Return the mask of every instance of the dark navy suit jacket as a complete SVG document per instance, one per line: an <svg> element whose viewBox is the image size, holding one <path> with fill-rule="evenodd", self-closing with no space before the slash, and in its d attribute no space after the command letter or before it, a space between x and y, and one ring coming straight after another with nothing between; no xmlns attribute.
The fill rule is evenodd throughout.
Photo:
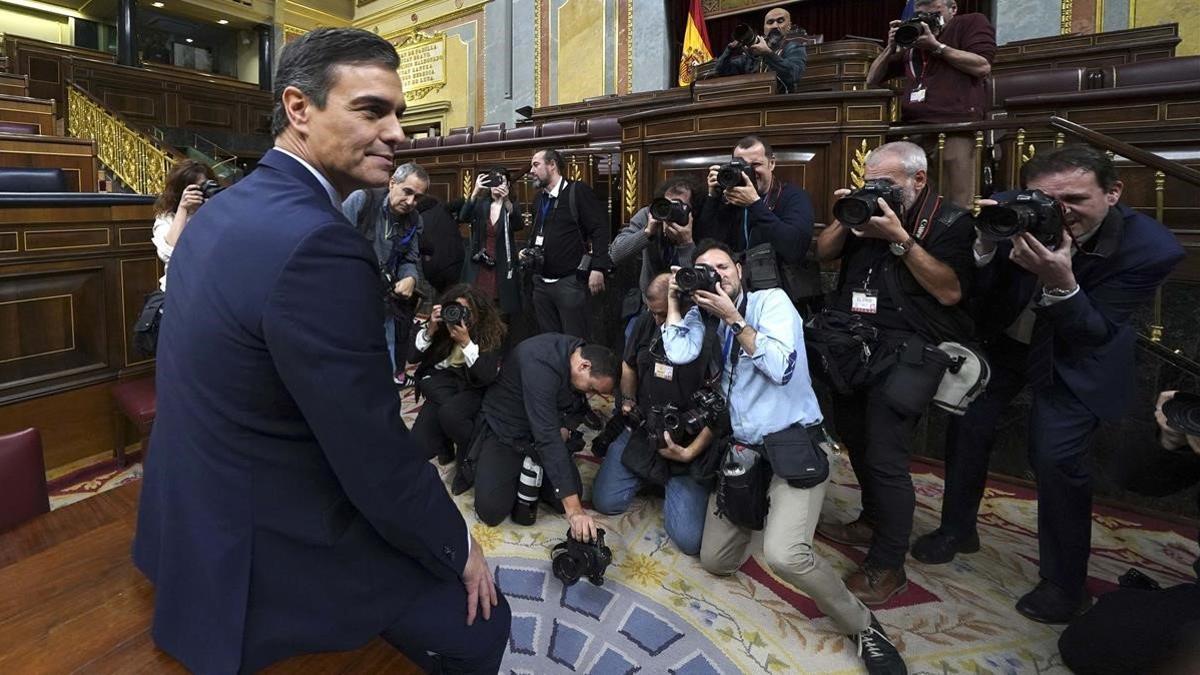
<svg viewBox="0 0 1200 675"><path fill-rule="evenodd" d="M1184 258L1184 251L1171 232L1156 220L1118 203L1092 238L1073 257L1073 271L1081 291L1069 299L1034 309L1037 322L1051 321L1053 332L1035 331L1035 339L1053 340L1054 374L1100 419L1119 419L1128 407L1133 389L1135 329L1130 320L1134 311L1151 300L1156 288L1166 279L1174 266ZM978 271L977 288L980 294L979 319L984 338L998 336L1017 319L1037 291L1037 277L1008 260L1012 242L1001 242L991 263Z"/></svg>
<svg viewBox="0 0 1200 675"><path fill-rule="evenodd" d="M157 362L157 412L141 497L133 560L156 586L153 634L156 644L196 673L248 672L297 653L355 648L396 621L396 608L418 588L442 581L458 583L469 552L466 525L432 466L404 429L385 345L378 265L369 243L349 224L317 179L295 160L273 149L250 175L202 206L176 246L169 273L171 293L162 323Z"/></svg>

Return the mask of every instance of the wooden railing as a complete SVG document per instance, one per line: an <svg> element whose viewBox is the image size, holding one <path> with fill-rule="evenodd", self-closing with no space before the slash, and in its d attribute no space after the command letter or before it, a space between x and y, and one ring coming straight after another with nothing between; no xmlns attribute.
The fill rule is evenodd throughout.
<svg viewBox="0 0 1200 675"><path fill-rule="evenodd" d="M110 170L137 194L157 194L163 191L167 175L175 161L181 158L177 153L134 128L77 85L71 83L68 88L68 111L66 128L69 136L96 141L98 158Z"/></svg>

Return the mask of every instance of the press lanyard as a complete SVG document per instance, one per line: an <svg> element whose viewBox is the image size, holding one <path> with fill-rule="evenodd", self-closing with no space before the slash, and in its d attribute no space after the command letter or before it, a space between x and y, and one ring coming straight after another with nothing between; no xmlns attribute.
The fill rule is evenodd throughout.
<svg viewBox="0 0 1200 675"><path fill-rule="evenodd" d="M782 182L774 180L771 189L762 198L768 210L772 210L782 192ZM748 215L749 207L743 207L743 220L742 225L744 241L744 249L747 250L751 247L749 241Z"/></svg>

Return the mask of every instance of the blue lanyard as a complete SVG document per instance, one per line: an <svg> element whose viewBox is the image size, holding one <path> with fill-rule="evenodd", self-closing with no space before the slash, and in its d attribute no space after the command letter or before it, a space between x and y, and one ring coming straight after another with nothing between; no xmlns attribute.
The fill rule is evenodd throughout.
<svg viewBox="0 0 1200 675"><path fill-rule="evenodd" d="M748 226L748 207L743 207L743 221L742 225L744 238L744 249L747 250L750 248Z"/></svg>

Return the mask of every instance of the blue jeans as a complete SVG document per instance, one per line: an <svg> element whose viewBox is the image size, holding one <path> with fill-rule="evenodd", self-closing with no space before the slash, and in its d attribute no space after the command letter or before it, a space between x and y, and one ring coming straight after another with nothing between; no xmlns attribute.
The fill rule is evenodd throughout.
<svg viewBox="0 0 1200 675"><path fill-rule="evenodd" d="M387 344L388 352L392 365L392 372L395 373L396 369L395 346L395 320L389 315L384 322L385 337Z"/></svg>
<svg viewBox="0 0 1200 675"><path fill-rule="evenodd" d="M669 537L684 554L697 555L700 550L709 492L688 475L671 476L667 484L664 508L665 529ZM643 481L624 466L621 460L623 452L630 438L630 430L625 430L610 446L594 481L592 501L595 510L606 515L620 514L627 510L633 498Z"/></svg>

